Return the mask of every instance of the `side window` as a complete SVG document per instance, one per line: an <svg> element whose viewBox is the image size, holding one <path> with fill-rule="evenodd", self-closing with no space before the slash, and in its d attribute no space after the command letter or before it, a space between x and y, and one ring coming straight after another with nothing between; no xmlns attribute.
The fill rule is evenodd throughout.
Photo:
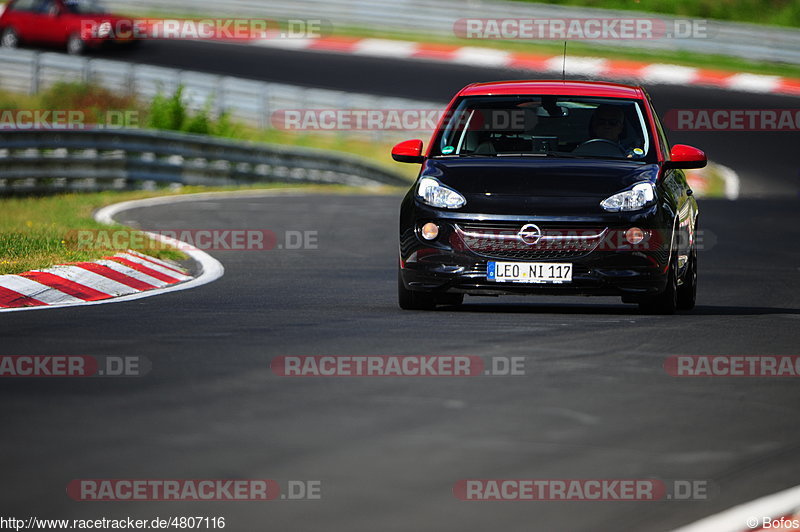
<svg viewBox="0 0 800 532"><path fill-rule="evenodd" d="M51 15L57 13L57 8L55 0L40 0L36 8L36 12L43 14Z"/></svg>
<svg viewBox="0 0 800 532"><path fill-rule="evenodd" d="M37 0L18 0L8 7L10 11L27 12L32 12L36 10L37 4Z"/></svg>

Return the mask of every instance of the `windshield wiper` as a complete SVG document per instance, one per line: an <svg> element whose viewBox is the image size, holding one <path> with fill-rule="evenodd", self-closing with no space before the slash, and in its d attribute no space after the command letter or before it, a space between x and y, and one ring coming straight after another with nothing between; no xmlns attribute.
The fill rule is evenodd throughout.
<svg viewBox="0 0 800 532"><path fill-rule="evenodd" d="M496 157L496 154L477 154L471 153L473 154L460 154L442 155L438 155L434 157L441 158L474 158L478 157L482 158L491 157Z"/></svg>
<svg viewBox="0 0 800 532"><path fill-rule="evenodd" d="M580 158L580 156L574 155L570 153L550 151L546 153L548 157L567 158Z"/></svg>
<svg viewBox="0 0 800 532"><path fill-rule="evenodd" d="M566 158L577 158L580 156L573 155L568 153L560 152L551 151L547 152L527 153L499 153L498 156L509 157L543 157Z"/></svg>

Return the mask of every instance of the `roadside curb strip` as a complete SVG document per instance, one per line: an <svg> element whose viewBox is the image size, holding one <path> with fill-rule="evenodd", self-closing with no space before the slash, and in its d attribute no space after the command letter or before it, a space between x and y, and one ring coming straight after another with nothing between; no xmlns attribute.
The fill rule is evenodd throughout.
<svg viewBox="0 0 800 532"><path fill-rule="evenodd" d="M0 307L3 311L71 306L95 302L101 302L160 289L194 279L185 269L175 264L151 257L132 250L128 250L96 261L57 265L43 270L35 270L17 274L0 276Z"/></svg>
<svg viewBox="0 0 800 532"><path fill-rule="evenodd" d="M511 52L495 48L469 47L388 39L328 37L312 39L262 39L251 41L253 45L290 50L322 51L373 57L441 62L480 67L503 68L562 74L563 57ZM706 69L679 65L623 60L609 60L598 57L581 57L566 55L566 74L606 79L631 80L649 84L691 85L754 93L764 93L800 96L800 80L776 76Z"/></svg>
<svg viewBox="0 0 800 532"><path fill-rule="evenodd" d="M800 519L800 485L792 488L745 503L677 529L671 532L741 532L749 530L766 530L761 525L763 518L778 519L784 517L790 520ZM753 519L758 523L755 527L747 522ZM783 530L797 530L794 528L783 528Z"/></svg>

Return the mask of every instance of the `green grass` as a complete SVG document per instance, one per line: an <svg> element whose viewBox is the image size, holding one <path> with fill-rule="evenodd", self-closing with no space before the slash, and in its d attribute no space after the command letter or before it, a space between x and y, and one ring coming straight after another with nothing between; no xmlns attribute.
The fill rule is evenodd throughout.
<svg viewBox="0 0 800 532"><path fill-rule="evenodd" d="M650 12L685 17L745 22L749 23L800 27L800 3L795 0L637 0L516 0L529 3L533 2L599 8Z"/></svg>
<svg viewBox="0 0 800 532"><path fill-rule="evenodd" d="M3 215L0 219L0 274L14 273L43 268L56 264L98 259L113 253L114 249L84 249L76 244L74 231L108 229L92 219L92 212L97 207L120 200L147 197L146 193L110 193L72 194L42 197L8 198L0 200ZM175 259L185 258L182 253L169 249L156 249L152 242L138 248L150 255L162 258ZM119 226L113 229L123 229Z"/></svg>

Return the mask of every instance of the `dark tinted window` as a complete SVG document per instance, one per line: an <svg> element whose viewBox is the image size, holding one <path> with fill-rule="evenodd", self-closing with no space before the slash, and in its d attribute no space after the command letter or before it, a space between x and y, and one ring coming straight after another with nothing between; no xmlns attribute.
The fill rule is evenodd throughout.
<svg viewBox="0 0 800 532"><path fill-rule="evenodd" d="M18 0L9 7L9 11L31 12L35 11L38 4L38 0Z"/></svg>
<svg viewBox="0 0 800 532"><path fill-rule="evenodd" d="M44 14L55 14L57 11L57 6L55 0L41 0L38 4L36 8L36 12Z"/></svg>
<svg viewBox="0 0 800 532"><path fill-rule="evenodd" d="M435 156L504 156L509 155L620 158L651 162L655 158L651 136L645 121L642 102L635 100L592 97L546 95L540 96L530 95L512 96L499 95L463 98L456 106L451 116L447 116L432 153Z"/></svg>
<svg viewBox="0 0 800 532"><path fill-rule="evenodd" d="M94 0L66 0L64 4L67 10L76 14L98 14L103 13L106 11L99 2Z"/></svg>

